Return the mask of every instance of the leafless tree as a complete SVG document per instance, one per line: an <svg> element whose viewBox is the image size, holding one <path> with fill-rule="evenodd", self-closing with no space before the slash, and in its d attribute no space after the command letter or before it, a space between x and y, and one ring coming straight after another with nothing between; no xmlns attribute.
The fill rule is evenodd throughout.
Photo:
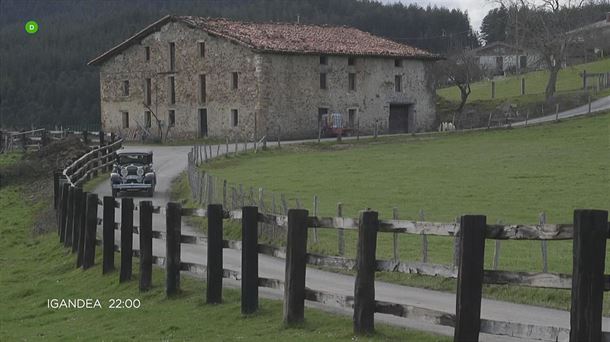
<svg viewBox="0 0 610 342"><path fill-rule="evenodd" d="M576 28L593 21L593 18L587 18L586 11L582 11L583 6L595 1L575 0L495 0L491 1L500 4L509 9L509 29L515 43L527 50L537 53L549 72L549 77L545 91L547 101L551 99L556 91L557 76L565 62L571 47L578 38L571 31Z"/></svg>
<svg viewBox="0 0 610 342"><path fill-rule="evenodd" d="M457 86L460 91L460 102L459 107L455 110L459 113L462 112L469 96L471 92L471 83L481 80L484 74L484 70L480 65L478 59L471 50L463 50L450 53L446 60L438 62L438 73L442 81L447 81L451 84Z"/></svg>

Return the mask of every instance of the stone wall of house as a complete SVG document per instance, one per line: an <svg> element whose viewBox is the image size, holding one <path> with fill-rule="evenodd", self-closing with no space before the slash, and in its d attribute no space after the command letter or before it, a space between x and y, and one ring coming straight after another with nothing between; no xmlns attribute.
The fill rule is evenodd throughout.
<svg viewBox="0 0 610 342"><path fill-rule="evenodd" d="M261 122L265 122L269 134L274 137L279 131L284 138L304 138L317 136L319 108L327 108L329 113L338 112L343 114L343 118L347 123L349 109L356 109L356 116L353 125L358 126L363 134L372 133L377 119L382 132L388 132L390 104L408 104L412 106L409 112L409 132L423 131L436 125L435 92L430 70L432 62L405 59L400 62L400 66L395 66L394 58L366 57L355 57L354 65L348 65L348 56L327 56L327 65L321 65L319 55L287 55L266 53L260 55L260 69L264 70L260 94ZM402 76L402 88L400 92L395 90L395 75ZM355 73L355 90L349 90L349 73ZM320 89L320 73L326 73L326 89Z"/></svg>
<svg viewBox="0 0 610 342"><path fill-rule="evenodd" d="M255 76L255 54L249 49L237 44L209 35L201 30L193 29L182 23L173 22L163 26L160 30L146 37L138 44L133 45L103 64L100 71L101 95L101 118L102 126L105 131L113 131L130 138L139 138L140 127L145 125L145 111L149 110L144 104L146 79L151 78L151 101L150 108L163 123L163 135L168 130L170 138L188 138L198 136L200 127L200 109L206 109L208 132L210 136L229 136L232 140L237 136L252 136L255 127L254 104L257 99L257 80ZM204 102L200 96L199 85L201 73L206 75L206 97ZM175 42L175 71L170 70L169 42ZM175 104L170 104L170 77L175 77ZM170 110L175 110L175 125L167 130ZM146 128L155 136L158 131L156 122L153 116L151 128ZM232 89L233 72L238 72L238 89ZM129 112L129 128L123 127L123 112ZM232 123L232 110L238 110L238 124L234 127ZM129 80L129 96L123 96L123 82ZM200 57L199 42L205 42L205 57ZM145 47L150 47L150 61L145 60Z"/></svg>
<svg viewBox="0 0 610 342"><path fill-rule="evenodd" d="M150 110L144 105L146 78L151 79L151 109L163 123L163 135L167 130L170 109L175 111L175 125L169 129L169 138L190 138L200 135L200 109L206 109L208 136L233 139L259 138L266 134L273 139L279 134L285 139L316 137L318 129L318 108L327 108L329 113L341 112L347 122L349 109L356 109L353 126L359 125L362 134L371 133L377 119L382 132L388 130L390 104L409 104L409 132L422 131L436 126L434 85L429 70L434 62L404 59L398 67L393 58L367 57L355 57L355 65L348 65L348 56L327 56L327 65L321 65L319 55L280 54L255 52L248 48L178 22L171 22L104 63L100 69L102 126L105 131L112 131L130 139L139 139L145 122L145 112ZM199 91L199 77L202 73L206 75L206 101L202 101ZM169 42L175 43L175 70L170 70ZM170 104L169 77L175 77L175 104ZM355 73L356 90L348 90L348 73ZM327 89L320 89L320 72L327 73ZM402 88L400 92L395 91L395 75L402 75ZM155 136L159 130L153 116L149 130ZM238 89L232 89L232 75L238 72ZM238 125L232 126L232 110L238 110ZM129 95L123 96L123 81L129 81ZM205 42L205 57L200 57L199 42ZM124 127L123 116L125 112L129 113L129 127ZM150 61L145 60L145 47L150 47Z"/></svg>

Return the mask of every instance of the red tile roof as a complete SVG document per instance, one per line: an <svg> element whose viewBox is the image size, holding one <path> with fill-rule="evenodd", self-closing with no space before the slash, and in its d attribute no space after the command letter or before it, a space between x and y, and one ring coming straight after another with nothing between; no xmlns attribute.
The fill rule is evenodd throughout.
<svg viewBox="0 0 610 342"><path fill-rule="evenodd" d="M423 50L373 35L355 28L343 26L313 25L290 23L261 23L234 21L223 19L212 19L197 17L177 17L177 19L193 27L200 28L212 34L240 42L256 50L284 53L311 54L324 54L401 57L408 58L436 58L437 56Z"/></svg>
<svg viewBox="0 0 610 342"><path fill-rule="evenodd" d="M191 27L201 29L211 34L239 43L255 50L277 53L347 55L364 56L399 57L401 58L437 60L440 56L420 49L379 37L352 27L340 26L315 25L292 23L261 23L247 22L189 16L166 16L142 30L122 43L89 62L88 65L97 65L142 39L170 21L182 22Z"/></svg>

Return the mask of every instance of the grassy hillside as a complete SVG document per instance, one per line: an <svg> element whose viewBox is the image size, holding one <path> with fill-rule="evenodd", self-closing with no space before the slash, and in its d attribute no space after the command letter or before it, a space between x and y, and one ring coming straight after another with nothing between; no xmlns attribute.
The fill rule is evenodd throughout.
<svg viewBox="0 0 610 342"><path fill-rule="evenodd" d="M46 199L33 202L29 199L41 195L22 186L0 187L0 297L0 341L27 341L32 340L67 341L83 340L98 341L134 340L139 341L209 341L232 340L265 341L273 340L290 341L354 341L350 317L340 317L307 308L305 313L306 321L302 327L289 329L282 327L282 305L281 301L261 300L261 313L246 317L241 316L239 291L225 289L223 305L206 305L203 299L205 284L199 280L183 277L182 284L183 292L178 298L166 299L164 292L164 272L156 267L153 274L153 290L140 295L137 288L138 266L134 264L134 281L118 285L118 271L102 277L100 264L87 271L74 268L76 258L59 245L56 232L39 235L33 233L40 220L35 218L48 207ZM446 337L394 328L377 324L378 334L368 338L357 338L364 341L450 341ZM47 301L54 298L61 299L100 299L103 309L53 309L47 307ZM137 309L108 309L110 299L140 299L141 307ZM0 154L0 164L9 164L8 157ZM97 263L102 260L98 247ZM48 216L47 221L51 225L54 219Z"/></svg>
<svg viewBox="0 0 610 342"><path fill-rule="evenodd" d="M549 76L547 71L542 70L528 73L523 75L510 76L503 79L496 80L496 100L504 100L516 97L520 97L520 83L521 77L525 77L526 81L526 95L540 95L538 96L530 97L530 101L539 97L543 96ZM557 86L558 94L576 91L582 89L582 78L578 75L585 70L590 73L610 72L610 58L598 61L569 67L561 70L558 77ZM491 99L491 81L481 81L471 85L472 92L467 101L471 102ZM460 98L460 93L457 87L447 87L449 88L438 89L437 94L444 99L453 102L459 102ZM610 91L606 90L604 94L609 95Z"/></svg>
<svg viewBox="0 0 610 342"><path fill-rule="evenodd" d="M313 195L319 195L321 215L334 215L337 202L343 202L345 215L356 216L359 210L369 207L380 212L382 218L391 218L392 207L398 207L401 219L417 219L420 209L424 210L426 220L450 222L463 213L486 214L488 222L521 223L537 223L539 212L546 211L548 223L570 223L575 208L610 208L609 155L610 113L598 116L521 129L414 137L388 138L373 142L297 146L219 160L206 166L212 173L233 183L287 194L293 206L297 194L307 208L311 208ZM540 271L542 261L539 241L502 241L500 269L527 271ZM568 308L570 291L520 289L516 287L487 287L487 295L496 298ZM549 268L551 272L571 273L572 241L550 241L549 246ZM452 263L452 240L444 237L429 237L429 258L432 263ZM386 274L384 278L413 285L453 291L454 281L423 277ZM420 260L421 237L400 235L399 254L403 260ZM319 243L309 242L309 250L333 255L337 253L336 232L322 228ZM389 260L392 256L392 234L379 234L377 258ZM346 232L347 254L354 257L356 248L356 233ZM485 267L491 267L494 243L487 241ZM610 304L606 301L605 312L610 314ZM605 269L610 272L610 262Z"/></svg>

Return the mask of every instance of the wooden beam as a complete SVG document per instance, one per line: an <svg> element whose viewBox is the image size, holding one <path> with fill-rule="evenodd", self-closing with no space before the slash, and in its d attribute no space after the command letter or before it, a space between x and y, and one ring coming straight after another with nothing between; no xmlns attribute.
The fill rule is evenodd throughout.
<svg viewBox="0 0 610 342"><path fill-rule="evenodd" d="M121 202L121 232L120 230L121 238L121 252L120 269L119 282L123 282L131 280L132 275L133 237L134 230L133 219L134 204L132 198L123 198ZM112 212L114 216L114 206Z"/></svg>
<svg viewBox="0 0 610 342"><path fill-rule="evenodd" d="M606 249L606 244L608 221L608 211L592 210L574 210L573 268L572 287L572 300L570 320L570 341L600 341L602 337L602 319L604 276Z"/></svg>
<svg viewBox="0 0 610 342"><path fill-rule="evenodd" d="M151 288L152 280L152 265L153 261L152 248L152 218L153 210L152 201L141 201L139 207L139 216L140 214L139 227L140 265L140 272L139 289L141 293L147 291Z"/></svg>
<svg viewBox="0 0 610 342"><path fill-rule="evenodd" d="M358 232L357 265L357 274L355 279L353 329L354 333L358 335L365 334L369 334L374 332L375 292L374 280L375 282L377 232L379 228L378 213L374 211L364 211L360 213L360 226Z"/></svg>
<svg viewBox="0 0 610 342"><path fill-rule="evenodd" d="M289 325L297 324L303 322L304 318L305 285L306 271L307 235L307 223L308 211L303 209L290 209L288 212L288 225L286 255L285 269L283 317L284 324Z"/></svg>
<svg viewBox="0 0 610 342"><path fill-rule="evenodd" d="M469 341L478 341L480 328L480 319L484 258L486 217L479 215L466 215L461 217L461 253L459 265L456 299L456 323L454 333L454 342Z"/></svg>
<svg viewBox="0 0 610 342"><path fill-rule="evenodd" d="M86 203L86 226L84 244L83 259L82 265L85 270L93 266L95 261L95 244L96 238L98 198L97 194L93 193L88 193Z"/></svg>
<svg viewBox="0 0 610 342"><path fill-rule="evenodd" d="M216 204L209 204L207 208L208 216L208 232L207 255L207 268L206 277L207 281L206 294L206 303L215 304L222 302L222 287L223 265L223 209L222 205Z"/></svg>
<svg viewBox="0 0 610 342"><path fill-rule="evenodd" d="M246 206L242 208L242 255L241 262L242 270L241 293L241 310L242 314L250 314L255 313L258 309L258 236L257 232L258 228L258 208L253 206Z"/></svg>
<svg viewBox="0 0 610 342"><path fill-rule="evenodd" d="M105 196L103 199L103 213L102 222L103 226L102 239L103 245L102 249L103 254L102 273L105 274L114 270L114 239L115 217L114 198L111 196Z"/></svg>
<svg viewBox="0 0 610 342"><path fill-rule="evenodd" d="M180 238L181 234L181 206L179 203L169 202L166 208L166 228L167 232L166 247L166 295L169 297L178 294L180 290L180 274L181 252Z"/></svg>

